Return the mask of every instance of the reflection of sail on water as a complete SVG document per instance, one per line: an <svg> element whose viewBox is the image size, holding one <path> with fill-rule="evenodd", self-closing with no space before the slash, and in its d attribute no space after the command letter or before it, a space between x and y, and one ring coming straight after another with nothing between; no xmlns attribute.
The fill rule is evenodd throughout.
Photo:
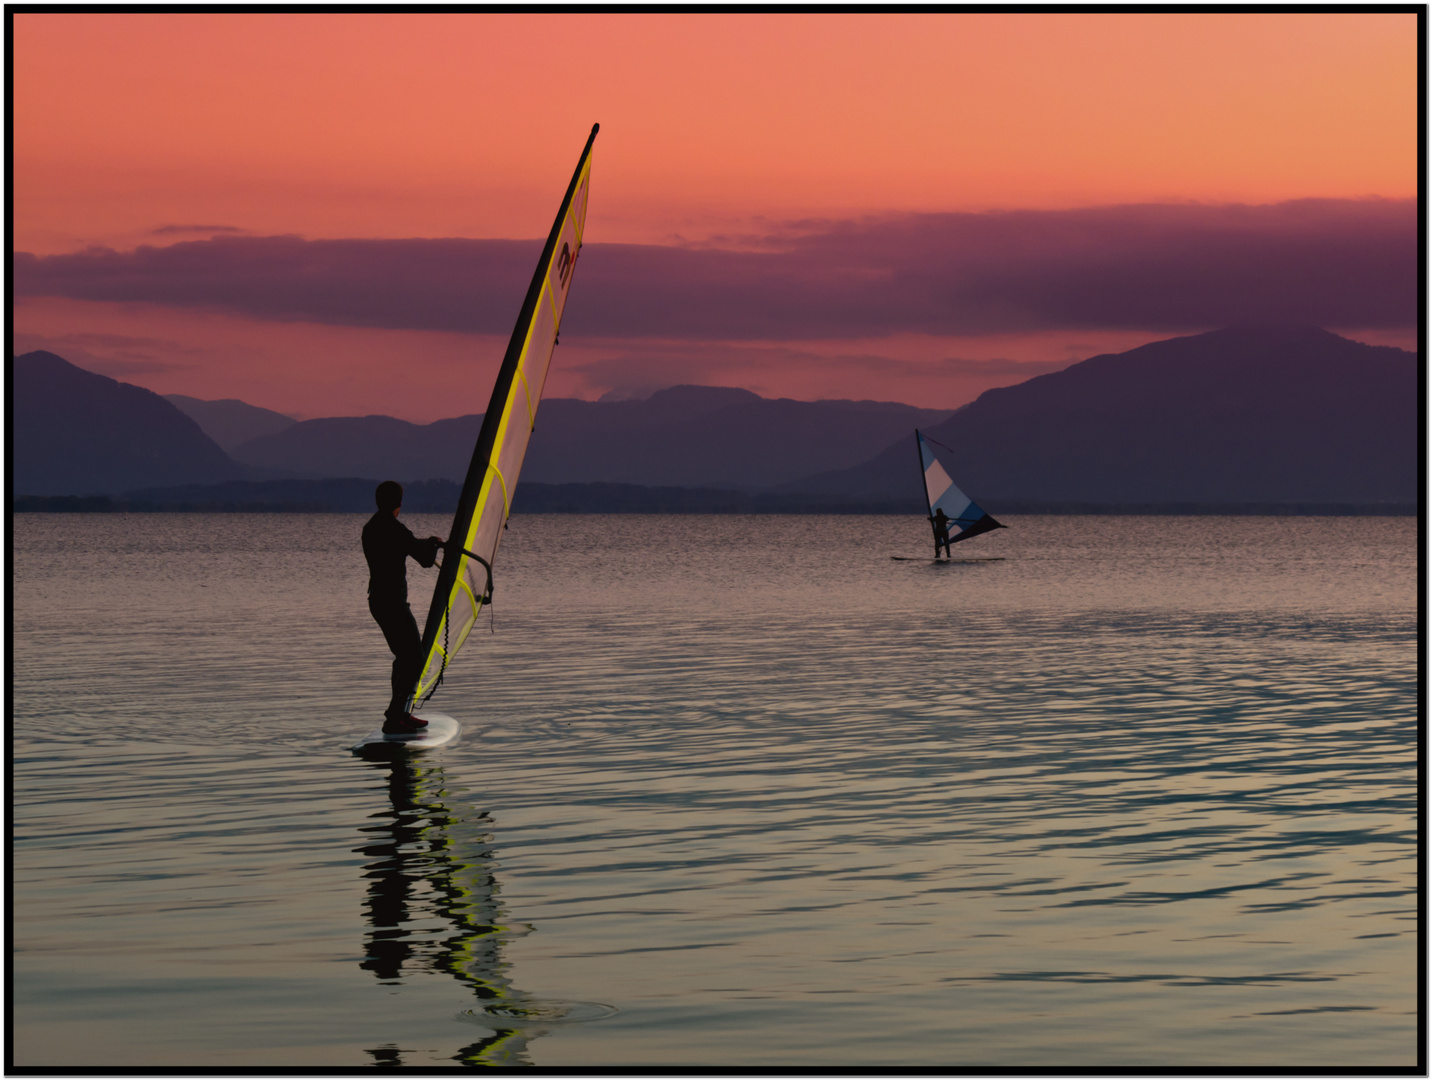
<svg viewBox="0 0 1431 1080"><path fill-rule="evenodd" d="M422 667L412 698L424 703L437 688L453 656L465 641L485 604L491 600L492 567L508 516L540 401L582 242L589 191L591 150L598 128L593 126L544 248L495 383L460 497L422 638Z"/></svg>
<svg viewBox="0 0 1431 1080"><path fill-rule="evenodd" d="M504 977L501 945L511 931L501 924L485 813L459 814L445 787L445 777L440 766L420 766L407 756L375 765L389 770L390 807L372 816L377 822L363 827L367 839L356 851L363 856L368 887L364 905L369 928L362 967L386 984L397 984L422 972L448 974L470 989L482 1004L498 1015L504 1006L518 1012L528 999ZM454 1059L467 1064L527 1064L526 1045L541 1032L523 1028L502 1028L494 1022L492 1034L460 1049ZM378 1064L404 1065L402 1047L387 1045L369 1051Z"/></svg>

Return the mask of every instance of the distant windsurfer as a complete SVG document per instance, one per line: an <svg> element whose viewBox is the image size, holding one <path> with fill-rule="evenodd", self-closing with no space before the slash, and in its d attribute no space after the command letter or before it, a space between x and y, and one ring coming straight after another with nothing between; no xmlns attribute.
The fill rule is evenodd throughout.
<svg viewBox="0 0 1431 1080"><path fill-rule="evenodd" d="M950 520L942 508L936 511L934 515L929 518L934 531L935 551L935 559L939 558L941 545L946 557L951 557L949 530Z"/></svg>
<svg viewBox="0 0 1431 1080"><path fill-rule="evenodd" d="M395 481L384 481L375 490L377 511L362 529L362 546L370 571L368 598L370 612L379 625L394 656L391 679L392 698L385 712L384 732L390 734L417 732L427 726L427 722L407 712L407 700L420 676L421 638L407 599L406 560L409 555L424 567L432 567L444 542L435 535L419 541L398 519L403 501L403 487Z"/></svg>

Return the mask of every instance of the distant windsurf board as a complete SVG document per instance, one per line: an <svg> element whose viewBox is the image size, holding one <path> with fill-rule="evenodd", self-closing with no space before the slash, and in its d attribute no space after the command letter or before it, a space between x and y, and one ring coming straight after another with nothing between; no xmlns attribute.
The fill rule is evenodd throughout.
<svg viewBox="0 0 1431 1080"><path fill-rule="evenodd" d="M970 563L992 561L1003 561L1007 557L997 556L981 557L932 559L917 557L890 556L893 561L909 561L939 563Z"/></svg>
<svg viewBox="0 0 1431 1080"><path fill-rule="evenodd" d="M462 729L460 723L453 718L441 713L425 711L415 715L428 721L428 725L419 732L395 734L385 733L380 727L351 747L356 752L376 750L418 752L443 746L455 739Z"/></svg>

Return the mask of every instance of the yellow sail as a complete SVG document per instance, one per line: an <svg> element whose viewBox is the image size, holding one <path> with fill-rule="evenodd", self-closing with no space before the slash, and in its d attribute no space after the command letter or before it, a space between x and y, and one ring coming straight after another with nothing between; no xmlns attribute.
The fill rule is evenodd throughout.
<svg viewBox="0 0 1431 1080"><path fill-rule="evenodd" d="M426 701L441 681L451 659L462 646L491 596L491 573L511 505L545 383L582 240L589 190L591 151L599 126L593 125L532 280L495 385L460 498L423 635L423 666L409 703Z"/></svg>

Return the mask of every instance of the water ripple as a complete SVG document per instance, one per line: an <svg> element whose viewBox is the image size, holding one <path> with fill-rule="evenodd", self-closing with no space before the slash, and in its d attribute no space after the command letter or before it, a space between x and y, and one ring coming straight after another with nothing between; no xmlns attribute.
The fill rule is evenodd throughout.
<svg viewBox="0 0 1431 1080"><path fill-rule="evenodd" d="M810 519L518 519L504 545L496 632L468 645L439 703L464 721L463 738L406 771L346 754L386 698L387 651L366 615L353 517L71 519L19 514L15 540L13 843L18 1048L29 1063L75 1045L106 1064L393 1065L509 1064L1133 1067L1192 1061L1221 1067L1415 1063L1418 827L1415 521L1358 518L1333 533L1311 520L1207 519L1028 519L990 538L1007 561L942 569L893 562L908 522L828 519L811 546ZM65 572L78 556L92 571L81 583Z"/></svg>

